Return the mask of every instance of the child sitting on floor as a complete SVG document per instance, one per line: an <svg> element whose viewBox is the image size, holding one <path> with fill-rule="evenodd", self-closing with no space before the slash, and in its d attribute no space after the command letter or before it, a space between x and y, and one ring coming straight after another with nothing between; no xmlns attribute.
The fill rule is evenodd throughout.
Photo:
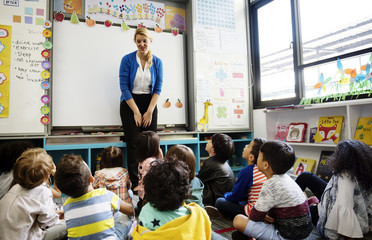
<svg viewBox="0 0 372 240"><path fill-rule="evenodd" d="M233 224L236 229L248 236L258 239L294 239L298 240L307 238L313 229L307 200L300 188L286 173L293 165L295 161L295 154L293 148L286 143L278 141L267 141L261 146L257 162L257 166L260 171L264 173L268 180L263 185L259 197L248 218L243 215L237 215L234 219ZM265 221L274 224L268 224L263 221Z"/></svg>
<svg viewBox="0 0 372 240"><path fill-rule="evenodd" d="M46 151L40 148L33 148L25 151L17 160L13 168L13 182L15 183L0 201L0 239L61 239L67 235L65 223L59 221L59 217L54 208L52 193L48 188L46 182L55 167L51 156L46 153Z"/></svg>
<svg viewBox="0 0 372 240"><path fill-rule="evenodd" d="M168 150L166 154L166 158L171 160L173 155L174 159L179 160L183 162L188 166L189 176L189 181L191 189L191 197L185 200L186 204L193 202L197 203L199 206L204 207L202 200L203 200L203 193L204 185L200 179L196 177L195 176L196 161L195 156L192 150L188 147L184 145L175 145L168 149Z"/></svg>
<svg viewBox="0 0 372 240"><path fill-rule="evenodd" d="M189 173L185 164L178 160L167 160L165 161L157 161L153 162L151 167L144 179L144 183L146 195L145 196L148 203L145 204L139 216L139 223L132 234L134 239L168 239L203 240L211 238L211 224L205 210L195 203L191 203L185 206L184 200L188 198L189 192Z"/></svg>
<svg viewBox="0 0 372 240"><path fill-rule="evenodd" d="M105 188L113 192L117 195L124 201L130 204L132 204L131 198L128 192L131 183L129 177L128 171L123 167L123 160L124 160L122 152L119 147L111 146L104 149L102 153L100 164L101 170L95 172L93 187L96 188Z"/></svg>
<svg viewBox="0 0 372 240"><path fill-rule="evenodd" d="M248 166L244 168L239 172L237 180L234 185L232 192L228 192L224 194L224 197L218 198L216 202L216 207L220 213L226 216L232 217L232 218L239 214L244 214L248 217L250 213L257 200L263 184L267 179L265 175L257 169L257 161L260 148L263 143L267 140L263 138L256 138L248 145L246 145L243 151L242 156L247 162ZM211 216L211 211L206 208L207 212Z"/></svg>
<svg viewBox="0 0 372 240"><path fill-rule="evenodd" d="M130 216L134 216L134 210L132 205L123 201L114 193L103 188L94 189L92 185L94 179L87 165L80 156L74 155L64 155L58 164L55 176L55 181L62 193L70 196L64 204L64 215L66 222L69 239L79 238L92 239L125 239L131 227L131 221L115 217L114 220L112 209L116 212L119 211Z"/></svg>
<svg viewBox="0 0 372 240"><path fill-rule="evenodd" d="M233 173L231 168L227 162L232 156L234 151L234 144L230 136L220 133L215 133L212 137L208 142L205 149L209 153L209 158L205 160L201 168L197 177L204 183L203 200L203 205L209 205L214 206L216 199L223 196L225 192L228 192L232 190L234 185L235 179L234 173Z"/></svg>

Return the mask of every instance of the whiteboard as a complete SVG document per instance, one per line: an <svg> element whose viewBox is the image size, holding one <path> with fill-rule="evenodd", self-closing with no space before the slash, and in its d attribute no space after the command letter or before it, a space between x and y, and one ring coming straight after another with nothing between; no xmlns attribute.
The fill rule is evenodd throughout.
<svg viewBox="0 0 372 240"><path fill-rule="evenodd" d="M84 23L72 24L68 21L58 22L54 21L53 39L52 114L52 126L116 126L121 125L120 112L120 99L121 93L119 83L119 69L121 60L123 56L136 50L136 46L133 40L135 30L123 31L117 26L106 27L98 24L93 27L89 27ZM158 103L158 125L173 124L186 124L185 67L184 40L182 35L175 36L170 33L158 33L152 32L153 40L151 47L152 53L162 59L164 75L162 91ZM163 104L168 98L172 105L168 108L162 108ZM182 108L177 108L176 103L179 99L183 104Z"/></svg>
<svg viewBox="0 0 372 240"><path fill-rule="evenodd" d="M9 86L9 91L5 90L9 93L9 113L7 117L0 117L0 136L25 135L44 135L47 127L40 122L42 115L39 109L44 105L41 101L41 97L47 93L41 86L42 79L40 74L44 70L40 63L44 60L41 55L41 51L44 50L43 44L46 39L42 34L44 27L41 25L36 25L36 21L42 19L41 23L45 19L46 9L46 0L41 0L37 2L17 1L17 7L10 5L16 2L14 1L8 3L1 1L0 16L0 25L5 25L11 28L9 32L11 39L11 50L10 59L0 53L0 59L2 63L0 66L0 72L4 72L4 68L11 66L7 79ZM31 11L39 13L34 16L28 16L24 13L26 8ZM4 90L0 88L0 103L5 95ZM14 16L20 17L19 22L14 22ZM28 24L24 23L27 17Z"/></svg>

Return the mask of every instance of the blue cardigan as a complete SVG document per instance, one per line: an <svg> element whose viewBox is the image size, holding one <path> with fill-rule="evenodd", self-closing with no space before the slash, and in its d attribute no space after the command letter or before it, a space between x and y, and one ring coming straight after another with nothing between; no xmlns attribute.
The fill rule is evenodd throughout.
<svg viewBox="0 0 372 240"><path fill-rule="evenodd" d="M121 101L125 100L126 101L132 99L132 93L134 80L138 69L139 65L136 59L136 55L137 51L131 53L124 56L121 61L120 69L119 73L121 94ZM152 64L150 68L151 80L152 83L151 94L157 93L156 94L160 95L161 90L163 81L163 67L161 59L153 55L152 56Z"/></svg>

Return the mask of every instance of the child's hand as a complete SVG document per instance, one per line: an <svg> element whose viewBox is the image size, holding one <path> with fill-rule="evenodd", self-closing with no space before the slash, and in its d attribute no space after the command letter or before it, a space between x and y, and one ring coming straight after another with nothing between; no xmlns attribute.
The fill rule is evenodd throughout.
<svg viewBox="0 0 372 240"><path fill-rule="evenodd" d="M268 224L271 224L275 222L275 219L271 217L268 215L266 215L264 219L264 222Z"/></svg>
<svg viewBox="0 0 372 240"><path fill-rule="evenodd" d="M63 220L64 218L64 210L55 210L58 215L59 215L59 219Z"/></svg>

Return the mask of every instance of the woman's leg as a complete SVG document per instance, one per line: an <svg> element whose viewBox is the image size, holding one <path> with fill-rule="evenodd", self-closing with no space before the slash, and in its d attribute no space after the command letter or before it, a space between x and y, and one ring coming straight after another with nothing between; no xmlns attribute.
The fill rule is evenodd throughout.
<svg viewBox="0 0 372 240"><path fill-rule="evenodd" d="M301 191L305 191L306 188L309 188L318 199L321 199L321 197L324 191L327 184L327 182L326 182L314 174L310 172L304 172L298 176L296 180L296 182L300 187L303 190Z"/></svg>

